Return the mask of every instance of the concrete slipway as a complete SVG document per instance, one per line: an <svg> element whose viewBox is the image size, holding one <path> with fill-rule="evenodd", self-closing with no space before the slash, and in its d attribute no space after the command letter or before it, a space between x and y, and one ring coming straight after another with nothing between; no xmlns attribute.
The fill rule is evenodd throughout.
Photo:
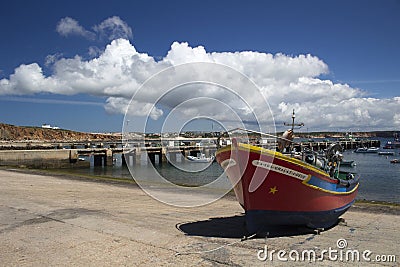
<svg viewBox="0 0 400 267"><path fill-rule="evenodd" d="M303 229L278 229L271 231L269 238L258 237L241 242L241 237L246 234L243 225L242 209L232 197L225 197L212 204L196 208L179 208L166 205L155 200L145 194L140 188L129 184L97 182L58 175L46 175L3 169L0 173L0 266L185 266L298 266L310 264L305 253L305 261L301 261L301 252L314 250L318 259L324 250L336 249L338 254L323 254L323 260L316 260L317 266L398 266L400 261L399 249L400 237L399 231L400 219L398 207L376 206L358 204L343 216L347 224L341 224L318 235ZM347 261L344 253L348 250L371 253L366 255L370 262L361 257L360 261ZM258 258L265 258L265 247L268 252L283 250L280 260L277 252L272 253L273 259L268 258L262 261ZM377 262L377 256L381 256L390 262ZM337 243L339 239L346 246L339 250ZM297 263L296 254L296 250L300 255Z"/></svg>

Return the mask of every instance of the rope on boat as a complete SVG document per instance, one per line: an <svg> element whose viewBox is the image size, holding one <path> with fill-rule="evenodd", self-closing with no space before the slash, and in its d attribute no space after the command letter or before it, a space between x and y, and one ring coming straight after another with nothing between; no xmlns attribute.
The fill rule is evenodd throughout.
<svg viewBox="0 0 400 267"><path fill-rule="evenodd" d="M256 233L249 236L245 236L239 240L231 243L226 244L210 250L198 251L180 252L178 252L174 255L177 256L182 255L197 254L201 254L208 253L216 251L225 247L231 246L238 243L251 239L257 235L257 233Z"/></svg>

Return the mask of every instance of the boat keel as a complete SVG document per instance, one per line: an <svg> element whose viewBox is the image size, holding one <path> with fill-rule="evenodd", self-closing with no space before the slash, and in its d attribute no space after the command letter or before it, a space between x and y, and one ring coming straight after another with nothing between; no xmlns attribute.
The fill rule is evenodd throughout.
<svg viewBox="0 0 400 267"><path fill-rule="evenodd" d="M261 234L269 232L269 227L274 226L304 226L311 229L329 229L336 225L341 221L339 217L346 212L348 208L350 208L351 204L349 204L344 207L337 209L327 211L309 212L303 212L259 210L250 210L246 211L246 225L247 231L251 234L257 233Z"/></svg>

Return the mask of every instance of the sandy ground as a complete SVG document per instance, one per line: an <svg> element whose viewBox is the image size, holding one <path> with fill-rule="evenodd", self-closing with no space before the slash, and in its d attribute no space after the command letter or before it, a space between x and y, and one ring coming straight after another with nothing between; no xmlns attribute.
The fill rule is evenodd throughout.
<svg viewBox="0 0 400 267"><path fill-rule="evenodd" d="M398 208L370 208L358 205L342 216L346 222L319 234L303 229L274 229L268 238L259 237L244 241L240 240L246 234L242 209L231 197L226 197L206 206L194 208L178 208L161 203L151 198L136 186L95 182L86 180L70 179L55 175L32 174L9 170L0 170L0 266L181 266L309 266L315 252L315 259L317 266L399 266L400 258L400 236L399 231L400 219ZM361 258L357 262L357 252ZM377 260L384 260L392 262L381 262Z"/></svg>

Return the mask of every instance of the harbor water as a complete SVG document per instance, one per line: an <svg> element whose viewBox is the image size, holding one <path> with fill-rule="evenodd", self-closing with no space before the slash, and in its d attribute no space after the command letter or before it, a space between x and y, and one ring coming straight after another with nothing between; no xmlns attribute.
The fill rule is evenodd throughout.
<svg viewBox="0 0 400 267"><path fill-rule="evenodd" d="M376 153L356 153L352 150L343 151L343 156L346 161L353 160L357 164L353 167L341 167L341 169L354 172L361 176L359 191L357 199L362 200L388 202L400 204L400 164L389 163L391 159L400 158L400 149L385 150L382 148L388 139L381 139L381 145L380 151L392 151L395 155L379 155ZM215 162L204 165L204 170L193 172L184 171L171 164L155 164L154 167L160 175L169 181L178 185L191 186L200 186L211 182L217 179L222 175L224 176L224 183L229 187L229 182L221 167ZM114 166L110 167L94 167L92 163L90 168L75 168L67 170L73 174L86 174L96 176L104 176L127 179L133 179L132 175L127 167L122 165L121 155L116 155L114 159ZM133 175L151 170L153 167L152 163L134 165L133 169L134 171ZM190 164L204 164L200 163L183 162L180 164L186 164L184 169L191 169ZM197 165L193 167L198 169Z"/></svg>

